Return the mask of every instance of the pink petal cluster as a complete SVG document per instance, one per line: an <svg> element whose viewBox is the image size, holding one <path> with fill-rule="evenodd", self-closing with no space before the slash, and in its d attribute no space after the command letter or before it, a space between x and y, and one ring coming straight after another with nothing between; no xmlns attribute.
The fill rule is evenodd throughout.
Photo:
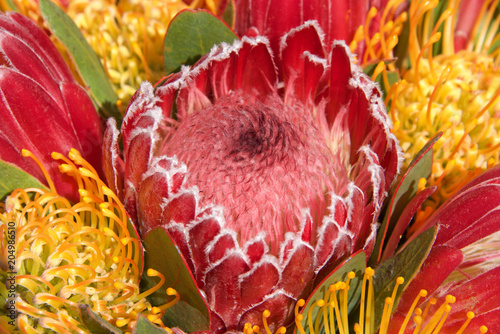
<svg viewBox="0 0 500 334"><path fill-rule="evenodd" d="M48 37L34 22L17 13L0 14L0 50L6 62L5 66L0 67L0 153L0 159L16 165L43 182L46 180L36 163L21 156L21 149L27 149L40 158L55 184L59 193L72 199L78 199L77 190L73 182L60 174L50 155L54 151L67 154L71 148L77 149L96 169L100 171L102 152L102 128L99 117L91 100L86 91L77 83L60 54Z"/></svg>
<svg viewBox="0 0 500 334"><path fill-rule="evenodd" d="M271 310L269 321L272 330L289 321L294 302L309 291L314 280L354 252L363 249L368 256L373 249L378 215L387 191L399 170L400 150L389 123L379 89L351 60L352 56L344 41L325 46L322 32L317 23L309 21L281 36L279 53L273 53L269 40L261 35L246 36L230 45L225 43L215 47L191 68L185 68L154 87L145 81L132 99L121 128L123 143L123 162L118 145L119 132L111 120L105 135L105 164L108 181L119 193L143 234L159 226L169 232L189 264L191 270L211 309L211 330L215 332L242 330L245 323L260 324L263 310Z"/></svg>

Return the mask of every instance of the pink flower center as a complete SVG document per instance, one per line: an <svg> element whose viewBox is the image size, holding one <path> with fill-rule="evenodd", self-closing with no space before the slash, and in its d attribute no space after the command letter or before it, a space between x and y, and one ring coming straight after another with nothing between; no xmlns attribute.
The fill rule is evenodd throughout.
<svg viewBox="0 0 500 334"><path fill-rule="evenodd" d="M326 208L326 193L334 189L332 178L332 156L315 125L310 112L297 105L288 107L278 96L267 96L265 100L258 100L236 92L217 100L215 104L203 110L194 113L185 119L164 145L162 153L171 156L176 155L189 169L188 185L199 187L202 205L213 204L222 205L225 209L226 226L236 231L241 241L245 242L265 230L272 252L277 252L279 244L284 238L284 232L299 232L304 214L309 210L315 223L320 224Z"/></svg>

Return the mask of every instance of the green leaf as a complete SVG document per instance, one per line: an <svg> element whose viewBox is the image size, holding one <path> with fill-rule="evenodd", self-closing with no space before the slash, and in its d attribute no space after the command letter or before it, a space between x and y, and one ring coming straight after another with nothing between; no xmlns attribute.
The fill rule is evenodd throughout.
<svg viewBox="0 0 500 334"><path fill-rule="evenodd" d="M178 71L182 65L193 65L200 57L209 52L214 45L224 42L231 44L239 37L222 21L211 13L205 10L195 11L187 9L178 13L171 22L167 31L164 42L164 53L165 71L168 74Z"/></svg>
<svg viewBox="0 0 500 334"><path fill-rule="evenodd" d="M384 262L375 270L375 274L373 278L375 308L375 324L379 325L382 317L386 297L391 297L398 277L404 277L404 283L398 289L394 302L393 310L395 309L404 290L415 276L419 270L423 262L427 257L431 247L433 245L437 232L437 228L432 227L421 234L399 253L390 259Z"/></svg>
<svg viewBox="0 0 500 334"><path fill-rule="evenodd" d="M167 331L155 325L148 320L143 316L140 316L137 321L134 330L133 328L132 334L163 334L167 333Z"/></svg>
<svg viewBox="0 0 500 334"><path fill-rule="evenodd" d="M369 261L370 265L374 266L379 262L382 252L384 243L387 236L391 234L395 224L407 205L415 195L418 189L418 181L422 178L426 179L431 175L433 151L432 148L436 141L440 138L442 133L438 133L417 153L400 180L390 192L392 195L389 200L389 206L384 217L383 222L379 230L375 246Z"/></svg>
<svg viewBox="0 0 500 334"><path fill-rule="evenodd" d="M122 334L123 332L119 329L113 326L102 318L99 315L92 311L89 305L80 304L78 307L80 312L80 316L82 323L91 333L96 334Z"/></svg>
<svg viewBox="0 0 500 334"><path fill-rule="evenodd" d="M133 223L130 218L127 218L127 229L130 235L134 238L139 241L138 243L140 250L139 258L139 262L137 264L139 271L139 275L142 276L144 268L144 248L142 242L141 244L141 239Z"/></svg>
<svg viewBox="0 0 500 334"><path fill-rule="evenodd" d="M24 189L29 188L47 189L39 180L15 166L0 160L0 200L2 200L14 190L20 188Z"/></svg>
<svg viewBox="0 0 500 334"><path fill-rule="evenodd" d="M156 285L159 278L147 276L147 269L151 268L156 270L165 276L165 283L161 288L147 298L153 306L162 306L174 298L166 294L166 290L170 287L175 289L180 294L180 300L174 305L166 309L165 315L162 319L163 323L169 327L178 327L186 332L205 330L209 330L209 310L204 300L199 292L193 277L184 259L168 234L163 228L156 228L147 234L143 239L145 251L145 273L143 273L141 284L141 291L144 291Z"/></svg>
<svg viewBox="0 0 500 334"><path fill-rule="evenodd" d="M234 28L235 16L235 7L234 0L229 0L227 5L222 16L223 21L227 23L228 26Z"/></svg>
<svg viewBox="0 0 500 334"><path fill-rule="evenodd" d="M301 323L306 333L310 333L308 322L308 313L310 308L320 299L324 299L330 285L334 284L341 281L344 282L347 280L347 274L352 271L357 275L350 281L348 296L348 313L356 306L360 297L366 260L366 256L364 252L360 251L348 259L340 265L319 284L308 298L305 304L302 308L300 312L304 317ZM313 325L321 308L315 306L313 309L311 315ZM322 312L319 316L323 317Z"/></svg>
<svg viewBox="0 0 500 334"><path fill-rule="evenodd" d="M62 10L56 5L49 0L40 0L39 3L41 14L48 24L50 29L59 40L64 44L74 60L81 76L84 81L90 88L90 94L96 106L104 117L116 117L120 124L121 116L116 106L117 99L118 99L99 59L71 18Z"/></svg>

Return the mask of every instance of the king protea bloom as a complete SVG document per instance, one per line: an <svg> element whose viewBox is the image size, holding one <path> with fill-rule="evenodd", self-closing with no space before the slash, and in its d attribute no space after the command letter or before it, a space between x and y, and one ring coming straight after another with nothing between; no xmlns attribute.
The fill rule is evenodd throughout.
<svg viewBox="0 0 500 334"><path fill-rule="evenodd" d="M69 177L59 172L50 155L54 151L68 153L72 147L76 149L96 168L99 174L101 170L102 142L102 130L101 121L88 94L75 80L61 56L45 33L32 21L17 13L0 14L0 51L8 64L0 68L0 119L0 159L16 165L46 184L46 178L34 162L21 156L22 149L27 149L40 158L60 194L74 200L78 198L77 188Z"/></svg>
<svg viewBox="0 0 500 334"><path fill-rule="evenodd" d="M230 45L224 43L215 47L191 68L186 67L155 86L144 82L131 101L121 128L124 166L121 162L118 141L119 133L111 120L105 135L105 166L109 184L117 190L124 199L127 209L144 234L156 227L163 227L177 243L211 309L211 331L243 330L245 323L260 324L264 310L271 331L290 321L295 301L309 290L315 277L360 248L370 255L374 244L378 214L387 191L399 170L400 158L398 142L393 135L379 89L352 61L352 56L345 42L322 43L323 33L316 22L309 21L281 36L280 53L273 53L268 39L262 36L244 37ZM283 68L282 75L278 75L277 67Z"/></svg>

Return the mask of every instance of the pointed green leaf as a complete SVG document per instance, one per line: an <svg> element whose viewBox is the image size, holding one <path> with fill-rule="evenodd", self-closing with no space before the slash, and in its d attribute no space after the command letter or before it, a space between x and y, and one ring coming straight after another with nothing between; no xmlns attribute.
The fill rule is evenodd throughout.
<svg viewBox="0 0 500 334"><path fill-rule="evenodd" d="M353 271L356 275L350 282L348 296L348 313L356 306L360 297L364 272L365 270L366 256L364 252L360 251L348 259L339 266L322 281L308 298L305 304L302 308L300 312L304 317L301 323L306 333L311 333L308 325L309 310L312 306L314 307L311 314L312 323L314 324L318 316L323 317L323 313L319 314L321 309L317 305L313 305L319 300L324 300L326 294L330 286L338 282L345 282L349 272ZM337 294L340 295L341 291Z"/></svg>
<svg viewBox="0 0 500 334"><path fill-rule="evenodd" d="M39 0L40 11L43 17L47 22L51 30L54 34L65 46L73 58L76 65L83 80L90 88L90 94L100 112L106 117L115 117L120 122L121 116L116 106L117 99L118 99L99 59L82 34L72 19L62 10L50 0Z"/></svg>
<svg viewBox="0 0 500 334"><path fill-rule="evenodd" d="M140 316L137 321L135 326L132 332L132 334L163 334L167 333L167 331L155 325L148 320L143 316Z"/></svg>
<svg viewBox="0 0 500 334"><path fill-rule="evenodd" d="M417 192L418 184L421 177L426 179L430 176L432 167L432 161L433 152L432 148L436 141L440 138L442 133L438 133L418 152L399 181L390 192L391 196L388 202L389 207L387 209L381 226L378 233L375 246L369 261L370 265L375 266L379 261L382 254L384 244L388 235L390 235L398 219L408 204Z"/></svg>
<svg viewBox="0 0 500 334"><path fill-rule="evenodd" d="M163 228L156 228L150 232L143 238L145 253L145 269L141 283L141 291L144 291L156 285L159 279L155 277L151 277L147 276L147 268L155 269L165 276L165 281L164 286L148 297L148 299L153 306L157 306L164 305L175 297L166 295L166 290L170 287L175 289L180 294L180 300L174 305L166 309L165 315L162 320L166 327L178 327L186 332L190 332L209 329L209 310L199 291L192 275L184 259L168 234Z"/></svg>
<svg viewBox="0 0 500 334"><path fill-rule="evenodd" d="M142 242L141 244L141 239L133 223L130 218L127 218L127 229L130 235L134 238L139 241L138 243L140 250L139 258L139 262L137 264L139 271L140 278L142 276L144 268L144 248ZM132 256L132 257L136 254L133 254Z"/></svg>
<svg viewBox="0 0 500 334"><path fill-rule="evenodd" d="M78 306L80 313L80 319L82 320L82 324L91 332L89 333L98 334L122 334L123 332L119 329L113 326L97 314L91 310L90 306L81 304Z"/></svg>
<svg viewBox="0 0 500 334"><path fill-rule="evenodd" d="M29 188L47 189L39 180L15 166L0 160L0 200L2 200L14 190L20 188L24 189Z"/></svg>
<svg viewBox="0 0 500 334"><path fill-rule="evenodd" d="M375 308L375 324L380 324L385 303L386 297L391 297L398 277L404 277L404 283L398 289L395 299L393 309L395 309L399 301L401 294L418 272L423 262L429 254L430 249L434 242L438 228L433 227L422 233L397 255L384 262L375 270L375 274L373 278Z"/></svg>
<svg viewBox="0 0 500 334"><path fill-rule="evenodd" d="M234 0L229 0L222 16L223 21L226 22L229 27L234 28L235 16L235 7Z"/></svg>
<svg viewBox="0 0 500 334"><path fill-rule="evenodd" d="M171 22L167 31L164 42L164 55L165 69L167 74L178 71L182 65L193 65L200 57L209 52L214 45L224 42L231 44L239 37L233 32L229 26L211 13L205 10L194 11L192 10L185 10L178 13Z"/></svg>

